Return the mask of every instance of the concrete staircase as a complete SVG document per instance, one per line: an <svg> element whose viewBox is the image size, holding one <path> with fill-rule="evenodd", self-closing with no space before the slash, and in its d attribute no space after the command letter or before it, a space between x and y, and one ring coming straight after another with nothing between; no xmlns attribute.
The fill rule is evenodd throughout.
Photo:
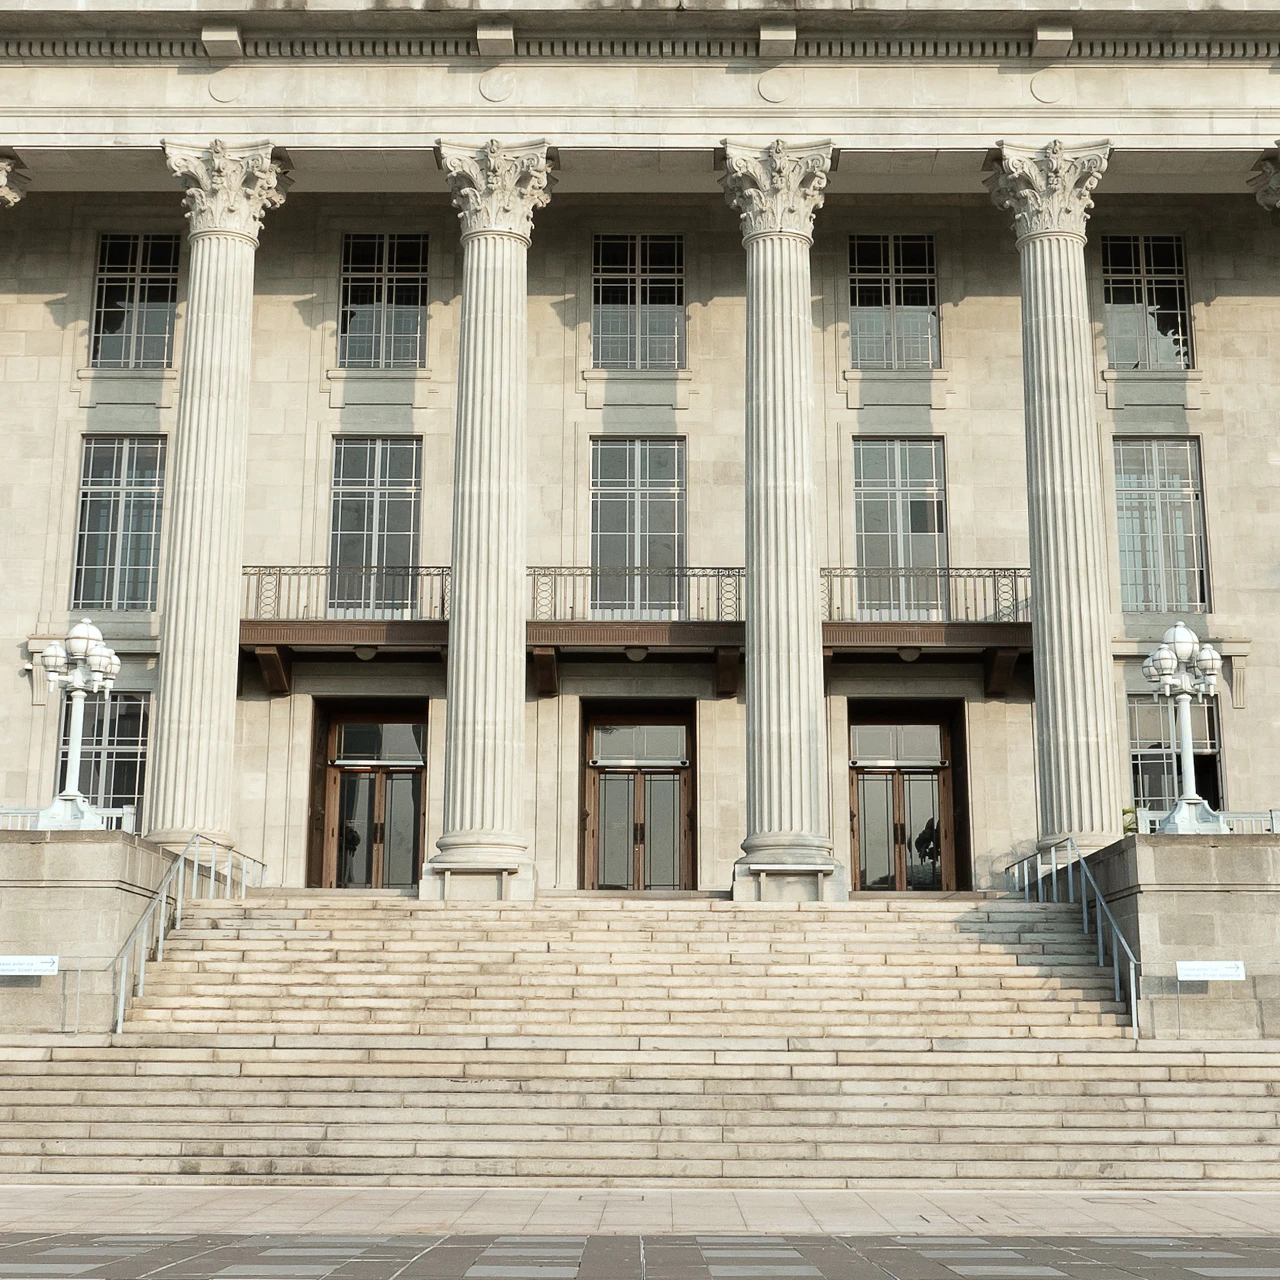
<svg viewBox="0 0 1280 1280"><path fill-rule="evenodd" d="M700 898L546 897L533 904L438 905L395 897L297 893L191 907L117 1037L0 1037L0 1178L408 1183L528 1183L858 1186L1031 1185L1051 1179L1085 1186L1280 1186L1280 1047L1136 1043L1074 909L969 895L870 897L839 905L740 904Z"/></svg>

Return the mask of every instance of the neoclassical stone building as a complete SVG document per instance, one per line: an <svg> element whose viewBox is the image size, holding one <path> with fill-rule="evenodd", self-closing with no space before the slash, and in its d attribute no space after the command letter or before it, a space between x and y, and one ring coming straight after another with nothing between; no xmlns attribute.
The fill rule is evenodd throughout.
<svg viewBox="0 0 1280 1280"><path fill-rule="evenodd" d="M39 808L58 785L66 716L40 678L40 653L79 617L93 618L124 661L112 698L91 703L82 789L162 844L210 834L263 861L269 885L410 888L429 896L527 896L550 889L732 889L739 897L987 887L1010 857L1064 836L1097 848L1121 834L1129 808L1165 809L1177 793L1169 724L1140 675L1142 657L1179 617L1227 656L1221 695L1195 708L1200 792L1220 807L1262 811L1280 799L1280 665L1274 657L1280 544L1280 233L1273 224L1280 100L1268 13L1165 3L1059 12L954 0L919 10L785 6L394 8L356 0L271 10L235 1L216 5L0 5L0 426L5 438L0 616L11 661L0 687L0 804Z"/></svg>

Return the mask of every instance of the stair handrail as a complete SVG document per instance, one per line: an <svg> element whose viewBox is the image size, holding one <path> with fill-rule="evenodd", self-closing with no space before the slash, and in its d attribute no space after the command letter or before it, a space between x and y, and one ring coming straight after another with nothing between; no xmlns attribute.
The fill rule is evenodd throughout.
<svg viewBox="0 0 1280 1280"><path fill-rule="evenodd" d="M1103 924L1111 931L1110 956L1116 1002L1124 999L1129 1013L1133 1040L1140 1037L1138 1006L1140 991L1141 965L1106 901L1087 862L1073 839L1069 837L1015 861L1005 867L1006 884L1009 892L1020 893L1030 902L1034 883L1037 902L1060 902L1060 881L1065 871L1067 902L1074 905L1078 871L1083 932L1087 937L1096 934L1098 967L1105 967L1107 950ZM1121 977L1122 951L1127 964L1128 978L1123 998ZM1090 924L1089 889L1094 895L1094 928Z"/></svg>
<svg viewBox="0 0 1280 1280"><path fill-rule="evenodd" d="M199 897L200 880L203 873L208 898L245 898L251 876L254 888L262 886L265 864L237 850L232 846L195 832L175 857L129 935L112 962L114 1015L113 1029L118 1035L123 1029L125 1007L130 994L141 996L145 991L146 968L154 948L156 962L162 961L166 934L182 924L183 901ZM208 863L205 867L205 848L208 852ZM132 991L130 981L131 968L133 972Z"/></svg>

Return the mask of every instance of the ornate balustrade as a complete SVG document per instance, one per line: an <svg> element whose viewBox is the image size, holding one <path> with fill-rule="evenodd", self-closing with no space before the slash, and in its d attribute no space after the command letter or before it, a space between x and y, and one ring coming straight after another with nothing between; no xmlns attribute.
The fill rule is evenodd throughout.
<svg viewBox="0 0 1280 1280"><path fill-rule="evenodd" d="M529 569L530 621L672 621L731 622L742 621L745 571L740 568L700 568L646 569L575 567L538 567Z"/></svg>
<svg viewBox="0 0 1280 1280"><path fill-rule="evenodd" d="M741 622L745 616L745 570L735 567L685 567L670 569L605 568L588 566L539 566L528 569L528 619L535 622L624 621ZM1030 621L1030 570L1017 568L957 569L830 568L821 570L821 599L824 622L937 622L1009 623ZM242 618L248 621L441 621L449 617L450 573L446 566L375 568L331 566L271 566L244 569Z"/></svg>
<svg viewBox="0 0 1280 1280"><path fill-rule="evenodd" d="M960 568L905 569L897 568L831 568L822 570L822 604L824 621L885 622L961 622L1006 623L1030 621L1030 570L1013 568L970 569Z"/></svg>
<svg viewBox="0 0 1280 1280"><path fill-rule="evenodd" d="M388 567L304 566L246 567L243 572L242 619L251 621L442 620L449 616L449 568L436 566Z"/></svg>

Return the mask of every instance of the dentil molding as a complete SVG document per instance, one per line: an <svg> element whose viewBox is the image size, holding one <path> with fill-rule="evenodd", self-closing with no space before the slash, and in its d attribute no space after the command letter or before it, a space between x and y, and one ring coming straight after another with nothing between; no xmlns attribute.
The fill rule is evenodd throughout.
<svg viewBox="0 0 1280 1280"><path fill-rule="evenodd" d="M243 58L276 62L361 59L381 60L482 59L476 40L465 35L430 37L380 36L246 37L243 42ZM801 37L796 44L796 60L953 60L1030 59L1035 57L1035 40L993 36L906 36L858 38ZM707 37L549 37L515 39L513 56L519 59L753 59L762 57L759 39ZM1075 40L1061 58L1070 61L1273 61L1280 58L1280 40L1247 37L1211 39L1100 38ZM0 40L0 58L19 60L124 60L155 63L177 60L208 65L210 56L201 40L190 38L83 37L77 38L16 37Z"/></svg>

